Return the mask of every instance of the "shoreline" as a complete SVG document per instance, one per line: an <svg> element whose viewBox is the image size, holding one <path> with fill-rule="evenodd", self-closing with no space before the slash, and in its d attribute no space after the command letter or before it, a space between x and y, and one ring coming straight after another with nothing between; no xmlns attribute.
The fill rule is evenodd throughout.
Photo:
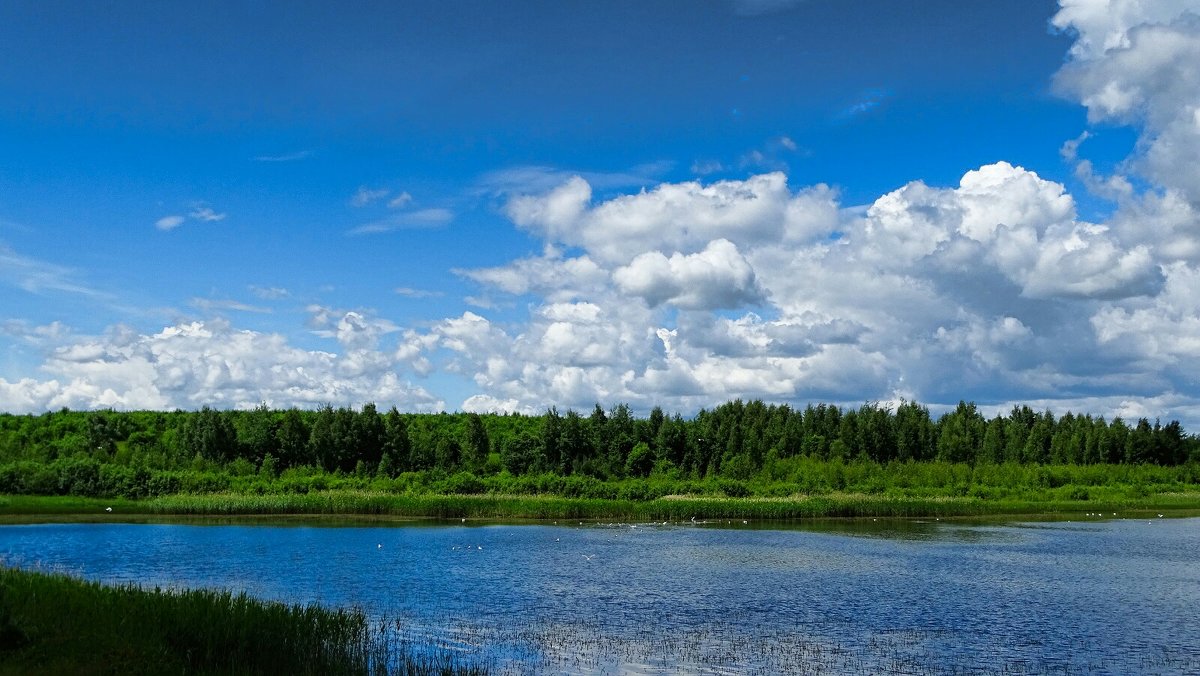
<svg viewBox="0 0 1200 676"><path fill-rule="evenodd" d="M329 521L423 525L511 523L547 524L564 520L583 522L628 521L685 523L742 520L759 524L834 520L848 522L863 519L1039 520L1046 521L1071 520L1097 514L1140 517L1159 513L1181 516L1200 515L1200 492L1163 493L1136 498L1105 500L1040 500L1032 498L995 500L967 497L928 497L833 494L776 498L719 498L699 496L673 496L644 501L505 495L399 495L357 491L331 491L305 494L261 495L227 494L175 495L141 500L86 498L67 496L0 496L0 525L61 522L135 523L159 520L237 520L241 522L265 521L279 524Z"/></svg>

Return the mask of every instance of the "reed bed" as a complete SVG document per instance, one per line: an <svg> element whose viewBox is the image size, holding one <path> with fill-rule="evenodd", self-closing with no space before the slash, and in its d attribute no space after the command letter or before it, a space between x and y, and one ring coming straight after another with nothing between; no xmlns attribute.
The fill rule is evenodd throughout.
<svg viewBox="0 0 1200 676"><path fill-rule="evenodd" d="M989 499L977 497L882 495L844 493L778 498L735 498L704 496L669 496L645 501L568 498L557 496L460 495L401 495L364 491L329 491L299 495L266 495L216 494L164 496L137 503L138 511L164 515L261 515L284 514L342 515L377 515L455 519L515 518L520 519L607 519L684 521L694 519L766 519L775 520L836 517L933 517L1048 514L1099 511L1118 511L1164 509L1194 509L1200 506L1200 493L1167 493L1138 498L1113 497L1093 500L1048 499Z"/></svg>
<svg viewBox="0 0 1200 676"><path fill-rule="evenodd" d="M386 623L374 623L359 609L329 609L314 605L292 605L257 600L243 594L209 590L145 590L132 585L110 586L51 573L0 568L0 674L153 674L176 673L205 674L481 674L479 669L461 664L442 652L408 650Z"/></svg>

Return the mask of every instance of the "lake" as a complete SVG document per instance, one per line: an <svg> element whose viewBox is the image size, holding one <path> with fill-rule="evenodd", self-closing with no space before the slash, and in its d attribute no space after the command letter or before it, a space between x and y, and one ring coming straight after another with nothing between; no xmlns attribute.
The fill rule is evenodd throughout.
<svg viewBox="0 0 1200 676"><path fill-rule="evenodd" d="M56 570L92 579L164 587L217 587L288 602L356 605L399 624L413 645L430 645L507 673L1006 673L1115 674L1200 674L1200 518L1098 518L1081 515L1069 522L972 524L958 522L866 520L802 524L683 523L661 524L338 524L316 521L258 525L169 523L0 525L0 556L5 564Z"/></svg>

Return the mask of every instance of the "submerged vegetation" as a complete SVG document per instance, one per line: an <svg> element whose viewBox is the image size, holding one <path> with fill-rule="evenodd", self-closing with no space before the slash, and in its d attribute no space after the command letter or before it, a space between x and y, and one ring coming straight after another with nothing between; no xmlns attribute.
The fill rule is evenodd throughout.
<svg viewBox="0 0 1200 676"><path fill-rule="evenodd" d="M1200 507L1200 439L1186 434L1180 424L1051 414L1022 407L988 420L967 402L935 420L923 406L907 402L893 408L870 404L850 410L820 404L802 409L735 400L686 420L654 409L647 418L635 418L628 407L595 408L589 416L552 409L541 415L417 414L379 413L373 405L352 409L218 411L206 408L196 412L54 412L36 416L0 415L0 495L127 499L120 511L151 513L349 513L449 517L596 518L612 516L669 520L694 516L776 518L859 515L896 516L1054 511L1086 504L1127 508ZM0 512L62 512L96 508L76 500L30 499L0 498Z"/></svg>

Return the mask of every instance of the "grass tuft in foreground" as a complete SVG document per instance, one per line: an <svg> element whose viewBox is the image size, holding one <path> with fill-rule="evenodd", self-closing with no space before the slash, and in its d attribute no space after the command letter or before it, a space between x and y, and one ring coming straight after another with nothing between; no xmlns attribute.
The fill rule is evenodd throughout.
<svg viewBox="0 0 1200 676"><path fill-rule="evenodd" d="M359 611L258 601L244 594L203 590L177 591L145 590L132 586L108 586L60 575L0 568L0 674L337 674L455 674L476 672L445 657L418 657L409 652L398 654L390 647L389 634Z"/></svg>

